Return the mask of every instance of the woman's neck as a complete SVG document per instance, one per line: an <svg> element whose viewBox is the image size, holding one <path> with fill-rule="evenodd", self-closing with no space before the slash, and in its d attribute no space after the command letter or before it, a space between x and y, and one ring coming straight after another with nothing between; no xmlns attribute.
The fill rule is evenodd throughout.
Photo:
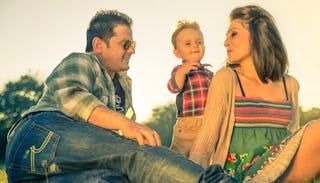
<svg viewBox="0 0 320 183"><path fill-rule="evenodd" d="M252 60L245 60L241 62L239 67L237 67L237 70L239 74L255 83L262 83L262 82L259 77L256 70Z"/></svg>

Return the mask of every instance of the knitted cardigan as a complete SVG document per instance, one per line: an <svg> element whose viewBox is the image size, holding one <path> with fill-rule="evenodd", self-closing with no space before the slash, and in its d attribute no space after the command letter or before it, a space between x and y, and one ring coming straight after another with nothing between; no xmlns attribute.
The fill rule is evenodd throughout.
<svg viewBox="0 0 320 183"><path fill-rule="evenodd" d="M233 70L229 67L223 67L217 71L211 82L209 87L206 107L204 113L204 118L203 125L197 136L190 153L190 159L204 167L206 167L212 164L219 164L224 167L229 148L235 120L234 114L235 98L235 91L237 79ZM293 105L292 114L292 120L287 128L293 133L299 128L299 119L298 96L299 85L296 79L292 76L286 75L285 77L289 100L291 100Z"/></svg>

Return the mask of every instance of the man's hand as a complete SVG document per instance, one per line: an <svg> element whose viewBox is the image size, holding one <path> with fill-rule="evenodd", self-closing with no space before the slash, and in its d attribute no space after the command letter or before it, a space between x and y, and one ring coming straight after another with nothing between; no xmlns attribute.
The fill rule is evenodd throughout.
<svg viewBox="0 0 320 183"><path fill-rule="evenodd" d="M135 122L129 119L123 115L115 111L109 109L103 106L98 106L100 107L95 108L91 114L88 120L88 122L100 127L111 130L116 130L114 131L120 130L122 135L123 136L127 138L132 139L137 141L139 145L161 146L161 141L159 135L153 130L152 130L146 126L143 125Z"/></svg>
<svg viewBox="0 0 320 183"><path fill-rule="evenodd" d="M122 135L127 138L132 139L137 141L139 145L162 146L161 145L161 141L159 136L156 131L152 130L146 126L143 125L138 123L132 122L130 122L125 128L121 129Z"/></svg>

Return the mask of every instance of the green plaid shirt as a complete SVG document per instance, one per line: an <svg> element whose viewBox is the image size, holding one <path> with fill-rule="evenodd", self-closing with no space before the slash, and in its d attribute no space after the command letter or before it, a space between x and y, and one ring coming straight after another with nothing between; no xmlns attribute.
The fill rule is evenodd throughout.
<svg viewBox="0 0 320 183"><path fill-rule="evenodd" d="M112 80L105 70L100 64L97 57L92 53L73 53L62 60L62 61L53 71L46 80L44 93L37 105L31 107L24 115L34 112L41 111L59 111L76 120L87 121L90 115L95 108L99 106L104 106L112 110L115 110L115 89ZM127 76L126 72L119 72L118 75L119 81L125 93L126 111L131 108L133 111L132 100L132 86L131 79ZM135 118L135 112L132 117L133 121Z"/></svg>

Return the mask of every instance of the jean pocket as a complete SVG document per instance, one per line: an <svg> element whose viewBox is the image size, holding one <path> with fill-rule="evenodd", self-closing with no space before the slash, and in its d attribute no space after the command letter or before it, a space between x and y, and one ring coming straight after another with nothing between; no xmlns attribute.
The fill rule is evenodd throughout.
<svg viewBox="0 0 320 183"><path fill-rule="evenodd" d="M24 136L22 137L17 149L13 157L11 167L15 169L19 169L25 171L39 174L43 174L47 172L47 168L53 160L55 156L59 140L59 135L51 131L40 125L34 123L30 125L30 126Z"/></svg>
<svg viewBox="0 0 320 183"><path fill-rule="evenodd" d="M195 137L197 133L197 130L195 130L191 128L191 129L185 126L176 125L174 128L174 137L176 140L180 139L186 141L192 141Z"/></svg>

